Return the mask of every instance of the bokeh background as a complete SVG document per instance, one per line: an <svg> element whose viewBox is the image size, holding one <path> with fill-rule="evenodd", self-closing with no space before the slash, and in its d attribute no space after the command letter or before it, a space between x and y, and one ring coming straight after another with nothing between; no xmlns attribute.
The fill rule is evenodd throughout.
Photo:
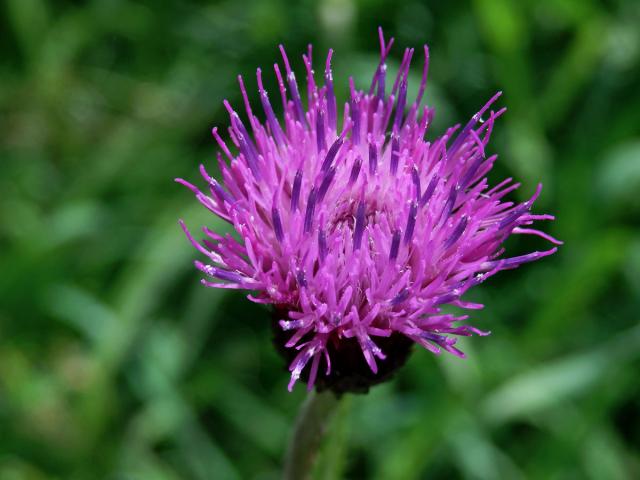
<svg viewBox="0 0 640 480"><path fill-rule="evenodd" d="M348 75L366 86L377 62L377 25L397 39L390 70L397 68L403 47L430 44L432 58L426 101L437 108L435 133L456 122L464 122L498 89L509 112L498 122L491 150L501 154L493 178L515 176L524 183L516 199L528 198L539 179L546 185L536 211L558 215L546 229L567 243L556 256L495 277L468 296L488 306L475 314L475 324L494 335L462 342L469 358L440 357L418 349L394 381L347 400L325 454L329 468L318 472L319 478L428 479L640 479L640 76L640 3L635 0L477 0L470 2L347 0L300 1L82 1L4 0L0 18L0 480L79 479L278 479L282 454L292 420L306 392L301 385L289 395L285 368L272 348L269 314L239 294L203 288L191 262L196 255L176 224L181 216L192 227L202 224L224 229L172 178L180 176L197 182L197 164L214 161L216 148L209 128L228 123L221 100L240 101L235 75L243 73L255 99L255 67L267 70L278 60L277 44L284 42L302 78L300 55L312 41L317 59L333 46L338 97L345 100ZM513 238L507 248L515 254L545 246L542 240ZM416 64L409 82L415 88L422 68Z"/></svg>

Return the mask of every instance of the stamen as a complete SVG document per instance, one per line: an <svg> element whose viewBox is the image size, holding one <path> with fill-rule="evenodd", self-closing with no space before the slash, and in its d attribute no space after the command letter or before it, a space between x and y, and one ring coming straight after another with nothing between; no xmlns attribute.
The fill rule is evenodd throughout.
<svg viewBox="0 0 640 480"><path fill-rule="evenodd" d="M457 198L458 189L453 186L450 191L449 195L445 204L443 208L442 214L442 218L445 218L449 216L453 209Z"/></svg>
<svg viewBox="0 0 640 480"><path fill-rule="evenodd" d="M393 129L395 132L399 132L402 122L406 103L407 89L407 77L405 76L400 83L400 88L396 105L395 117L394 120Z"/></svg>
<svg viewBox="0 0 640 480"><path fill-rule="evenodd" d="M244 283L248 279L238 273L214 267L210 265L207 265L198 260L195 260L194 263L197 268L209 276L217 278L223 280L231 282L240 284Z"/></svg>
<svg viewBox="0 0 640 480"><path fill-rule="evenodd" d="M268 125L276 140L279 145L285 145L285 137L281 127L275 115L268 98L268 95L263 85L261 70L259 67L256 73L259 92L262 105L267 118Z"/></svg>
<svg viewBox="0 0 640 480"><path fill-rule="evenodd" d="M395 230L393 234L393 235L389 256L389 260L393 261L394 260L396 259L399 251L399 249L401 233L399 230Z"/></svg>
<svg viewBox="0 0 640 480"><path fill-rule="evenodd" d="M297 270L296 268L296 279L298 283L301 287L307 287L307 283L305 271L302 269L298 268Z"/></svg>
<svg viewBox="0 0 640 480"><path fill-rule="evenodd" d="M362 162L362 161L361 157L358 157L355 161L353 165L348 183L348 186L352 186L354 184L358 177L361 168Z"/></svg>
<svg viewBox="0 0 640 480"><path fill-rule="evenodd" d="M336 120L336 100L333 85L333 78L331 68L331 61L333 53L331 48L328 53L325 70L325 79L326 93L327 105L328 121L329 127L335 131L337 127Z"/></svg>
<svg viewBox="0 0 640 480"><path fill-rule="evenodd" d="M223 189L221 185L214 179L211 179L210 186L216 197L222 202L226 202L232 205L235 203L235 199L230 193Z"/></svg>
<svg viewBox="0 0 640 480"><path fill-rule="evenodd" d="M308 199L305 216L304 225L304 233L309 233L311 229L313 222L313 217L315 209L316 203L316 188L312 188Z"/></svg>
<svg viewBox="0 0 640 480"><path fill-rule="evenodd" d="M468 217L465 215L463 215L459 223L445 243L444 248L445 250L452 246L461 236L466 228L468 221Z"/></svg>
<svg viewBox="0 0 640 480"><path fill-rule="evenodd" d="M373 94L374 90L377 86L376 98L384 103L386 95L385 83L387 66L386 65L386 59L394 43L394 37L390 38L389 42L386 46L384 36L381 26L378 30L380 43L380 60L372 81L369 92L369 96Z"/></svg>
<svg viewBox="0 0 640 480"><path fill-rule="evenodd" d="M421 102L426 86L428 74L429 66L429 50L427 45L424 45L424 54L425 58L423 72L421 81L418 93L416 98L415 105L418 106Z"/></svg>
<svg viewBox="0 0 640 480"><path fill-rule="evenodd" d="M441 295L433 300L433 303L435 306L443 304L447 304L455 300L459 297L459 294L455 291Z"/></svg>
<svg viewBox="0 0 640 480"><path fill-rule="evenodd" d="M224 141L218 133L218 127L213 127L211 132L218 144L225 154L230 161L233 161L234 158L225 142Z"/></svg>
<svg viewBox="0 0 640 480"><path fill-rule="evenodd" d="M240 150L245 158L250 169L254 175L256 180L260 180L260 175L258 157L258 152L241 120L238 115L233 109L227 100L224 100L223 103L230 115L232 125L235 130L236 137L238 141Z"/></svg>
<svg viewBox="0 0 640 480"><path fill-rule="evenodd" d="M354 232L354 250L358 250L360 248L365 226L365 205L364 200L361 200L358 206L356 214L356 220Z"/></svg>
<svg viewBox="0 0 640 480"><path fill-rule="evenodd" d="M281 243L284 237L282 224L278 208L274 206L272 209L272 219L274 232L278 241Z"/></svg>
<svg viewBox="0 0 640 480"><path fill-rule="evenodd" d="M399 149L400 151L399 142L399 138L396 134L392 134L391 150L390 169L391 174L394 175L398 172L397 171L399 160Z"/></svg>
<svg viewBox="0 0 640 480"><path fill-rule="evenodd" d="M552 254L557 251L557 246L549 250L540 252L541 251L536 251L529 254L524 255L490 262L486 262L480 266L481 268L490 269L497 265L501 269L514 268L524 263L534 261L538 259Z"/></svg>
<svg viewBox="0 0 640 480"><path fill-rule="evenodd" d="M286 114L287 110L287 106L286 89L282 75L279 66L276 62L274 65L274 70L277 80L281 96L281 100L283 105L283 110Z"/></svg>
<svg viewBox="0 0 640 480"><path fill-rule="evenodd" d="M517 234L526 234L535 235L540 237L556 245L562 245L563 242L546 233L536 229L522 228L517 227L513 229L512 233Z"/></svg>
<svg viewBox="0 0 640 480"><path fill-rule="evenodd" d="M292 189L291 200L291 211L294 212L297 210L301 186L302 176L302 171L301 169L297 171L295 176L293 185Z"/></svg>
<svg viewBox="0 0 640 480"><path fill-rule="evenodd" d="M379 67L379 71L377 87L376 96L379 102L384 102L386 98L386 77L387 67L386 63L382 63Z"/></svg>
<svg viewBox="0 0 640 480"><path fill-rule="evenodd" d="M317 105L316 108L317 113L316 118L316 129L317 149L318 155L322 151L326 149L326 144L324 126L324 115L323 111L319 105Z"/></svg>
<svg viewBox="0 0 640 480"><path fill-rule="evenodd" d="M415 226L418 205L416 201L411 204L410 210L408 215L407 224L404 237L403 242L406 245L411 241L413 234Z"/></svg>
<svg viewBox="0 0 640 480"><path fill-rule="evenodd" d="M305 67L307 71L307 91L308 109L311 110L311 104L317 100L317 94L318 90L315 81L313 68L312 55L312 45L308 43L308 48L307 55L303 54L302 56Z"/></svg>
<svg viewBox="0 0 640 480"><path fill-rule="evenodd" d="M321 171L327 171L331 165L343 143L344 139L344 132L331 146L328 151L324 161L321 167Z"/></svg>
<svg viewBox="0 0 640 480"><path fill-rule="evenodd" d="M470 131L476 124L480 120L482 116L490 106L494 103L496 99L502 95L502 91L499 91L473 116L458 135L453 143L449 149L447 153L450 159L454 156L465 141Z"/></svg>
<svg viewBox="0 0 640 480"><path fill-rule="evenodd" d="M521 204L516 207L504 218L499 222L498 226L498 230L502 230L508 227L514 227L518 225L514 225L517 221L528 209L525 204Z"/></svg>
<svg viewBox="0 0 640 480"><path fill-rule="evenodd" d="M173 179L178 183L186 187L193 193L197 196L199 195L203 195L199 188L184 179L178 178Z"/></svg>
<svg viewBox="0 0 640 480"><path fill-rule="evenodd" d="M411 60L414 50L413 48L406 48L404 52L403 58L394 83L391 94L395 96L401 81L408 73L409 68Z"/></svg>
<svg viewBox="0 0 640 480"><path fill-rule="evenodd" d="M237 78L245 106L246 113L250 124L254 133L257 131L255 126L254 117L249 100L242 76L238 74Z"/></svg>
<svg viewBox="0 0 640 480"><path fill-rule="evenodd" d="M420 206L424 206L430 199L434 192L437 185L439 181L439 176L436 174L434 174L428 185L426 190L420 201Z"/></svg>
<svg viewBox="0 0 640 480"><path fill-rule="evenodd" d="M540 193L542 188L542 184L538 184L536 190L531 198L523 203L513 208L510 214L503 218L498 225L498 230L501 230L507 227L511 226L511 224L515 222L530 209L534 201L536 200ZM518 226L517 224L512 226Z"/></svg>
<svg viewBox="0 0 640 480"><path fill-rule="evenodd" d="M318 249L320 262L323 263L327 255L328 251L326 240L326 236L324 230L320 227L318 234Z"/></svg>
<svg viewBox="0 0 640 480"><path fill-rule="evenodd" d="M306 120L301 100L299 93L297 84L294 72L292 71L285 51L283 45L280 45L279 48L285 65L285 69L287 74L287 81L290 89L293 102L296 114L298 120L302 125L306 127L308 126Z"/></svg>
<svg viewBox="0 0 640 480"><path fill-rule="evenodd" d="M352 140L354 145L360 145L360 131L361 119L358 95L357 95L354 84L352 76L349 80L351 93L350 105L351 109L351 113L350 115L353 122L352 135Z"/></svg>
<svg viewBox="0 0 640 480"><path fill-rule="evenodd" d="M457 342L457 339L443 335L427 332L423 332L420 336L425 339L431 341L444 348L445 347L453 345Z"/></svg>
<svg viewBox="0 0 640 480"><path fill-rule="evenodd" d="M420 202L421 190L421 183L418 171L416 166L415 165L412 169L412 177L415 189L416 197L416 202Z"/></svg>
<svg viewBox="0 0 640 480"><path fill-rule="evenodd" d="M376 172L378 159L377 158L377 147L375 143L370 141L369 146L369 172L372 177Z"/></svg>
<svg viewBox="0 0 640 480"><path fill-rule="evenodd" d="M391 305L395 306L401 303L407 299L409 295L410 292L408 288L403 288L390 302Z"/></svg>
<svg viewBox="0 0 640 480"><path fill-rule="evenodd" d="M180 218L179 223L182 229L190 242L195 248L206 256L211 257L212 253L208 251L199 243L195 239L191 233L182 219Z"/></svg>
<svg viewBox="0 0 640 480"><path fill-rule="evenodd" d="M323 178L321 185L318 191L318 202L322 202L322 201L332 182L334 178L336 172L336 168L332 166Z"/></svg>
<svg viewBox="0 0 640 480"><path fill-rule="evenodd" d="M467 170L459 185L462 188L466 188L470 183L473 179L473 177L484 160L483 156L476 153L474 162Z"/></svg>

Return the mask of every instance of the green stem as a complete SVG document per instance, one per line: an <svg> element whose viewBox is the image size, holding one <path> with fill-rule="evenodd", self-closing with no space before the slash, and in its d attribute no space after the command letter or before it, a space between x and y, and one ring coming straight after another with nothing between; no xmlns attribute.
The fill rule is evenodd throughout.
<svg viewBox="0 0 640 480"><path fill-rule="evenodd" d="M338 406L341 401L331 392L317 393L313 390L307 396L298 414L286 453L283 479L288 480L305 480L311 478L311 474L320 446Z"/></svg>

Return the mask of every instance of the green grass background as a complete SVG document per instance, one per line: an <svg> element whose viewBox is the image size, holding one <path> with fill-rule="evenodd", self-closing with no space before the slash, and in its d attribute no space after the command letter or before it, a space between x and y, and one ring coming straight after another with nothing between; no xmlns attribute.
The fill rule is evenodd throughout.
<svg viewBox="0 0 640 480"><path fill-rule="evenodd" d="M509 112L498 122L490 151L501 153L492 179L514 175L524 184L514 198L527 199L540 179L546 185L535 211L558 215L545 229L567 242L556 256L497 276L468 296L488 305L474 316L474 324L494 334L462 342L469 359L439 358L418 349L394 381L346 401L325 455L328 467L317 472L318 478L429 479L640 479L640 44L640 2L633 0L477 0L469 2L348 0L300 1L76 1L4 0L0 14L0 480L81 479L276 479L291 422L306 390L286 391L288 376L271 345L268 313L237 294L202 288L191 262L196 255L178 228L177 219L222 228L173 177L197 180L197 164L214 161L216 148L209 128L228 124L221 100L240 102L235 75L242 72L256 102L254 68L268 69L278 59L277 44L284 42L302 78L300 55L312 41L318 59L333 46L337 95L345 100L348 75L365 86L377 62L377 25L397 38L390 69L397 68L403 47L430 44L432 59L426 101L437 108L435 132L467 119L498 89ZM540 239L513 238L507 248L515 254L546 246ZM415 64L410 82L415 89L422 68Z"/></svg>

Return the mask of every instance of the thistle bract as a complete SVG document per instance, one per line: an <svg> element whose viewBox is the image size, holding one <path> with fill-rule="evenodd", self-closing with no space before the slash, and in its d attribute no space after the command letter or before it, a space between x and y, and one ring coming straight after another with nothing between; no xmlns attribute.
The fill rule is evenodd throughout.
<svg viewBox="0 0 640 480"><path fill-rule="evenodd" d="M500 93L491 98L464 126L453 126L432 142L424 139L435 112L421 103L427 80L429 50L424 46L424 68L416 99L407 99L407 82L414 49L405 49L397 76L388 82L386 62L394 39L386 40L380 30L381 57L368 91L357 90L350 78L350 97L341 110L337 106L331 69L332 50L328 53L322 78L314 77L311 47L303 57L306 68L305 104L285 51L281 46L284 69L274 66L284 113L278 119L263 85L261 69L256 74L262 112L253 112L242 77L238 77L246 114L242 117L225 101L230 118L229 145L215 127L212 132L219 145L220 183L200 166L207 187L205 191L179 178L206 208L232 225L238 236L222 235L203 227L204 237L199 243L182 223L189 240L204 256L194 264L204 273L205 286L249 290L250 301L273 305L283 349L291 353L289 390L302 375L311 389L314 384L339 391L366 389L366 382L353 388L345 381L361 361L371 382L389 373L389 367L401 363L387 355L404 357L414 342L437 354L444 350L461 357L463 353L454 346L458 336L488 334L465 323L467 316L442 312L444 304L472 310L483 306L460 299L466 291L497 273L554 253L556 248L513 257L504 256L503 242L512 234L537 235L555 244L561 243L529 225L554 217L530 213L541 187L523 204L504 199L520 185L509 179L490 187L486 177L497 157L487 153L487 146L495 121L505 110L492 108Z"/></svg>

